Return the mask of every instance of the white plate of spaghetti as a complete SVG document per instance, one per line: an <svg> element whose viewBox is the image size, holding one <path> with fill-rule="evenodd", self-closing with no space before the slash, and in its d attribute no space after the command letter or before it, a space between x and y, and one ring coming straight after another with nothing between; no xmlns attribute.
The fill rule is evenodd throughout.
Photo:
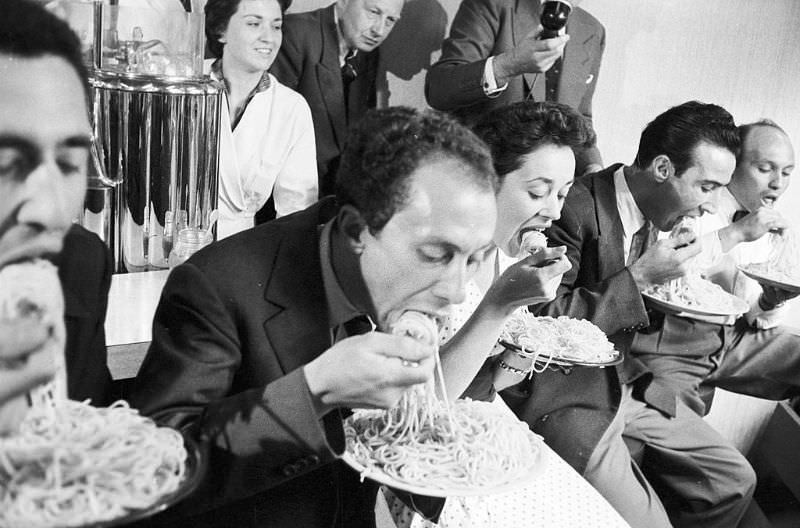
<svg viewBox="0 0 800 528"><path fill-rule="evenodd" d="M800 292L800 276L795 275L791 275L782 270L776 269L767 262L755 263L738 267L741 272L759 283L789 292L795 293Z"/></svg>
<svg viewBox="0 0 800 528"><path fill-rule="evenodd" d="M652 305L670 313L681 313L716 316L741 315L749 310L749 306L746 301L727 292L718 285L698 276L689 276L660 285L653 286L642 292L642 296Z"/></svg>
<svg viewBox="0 0 800 528"><path fill-rule="evenodd" d="M547 316L535 316L526 309L519 309L509 318L500 337L500 344L516 351L521 355L532 358L537 365L584 366L603 367L616 365L622 362L624 358L608 340L606 334L590 321L561 316L555 318Z"/></svg>
<svg viewBox="0 0 800 528"><path fill-rule="evenodd" d="M59 400L50 408L33 408L16 435L0 439L0 526L7 528L39 528L84 526L103 527L119 526L154 515L186 497L199 483L204 468L197 444L174 429L158 426L121 401L107 408L97 408L83 402Z"/></svg>
<svg viewBox="0 0 800 528"><path fill-rule="evenodd" d="M418 414L415 420L407 421L408 413L397 407L389 411L377 410L360 410L345 420L347 449L343 457L344 462L367 478L394 488L417 494L436 497L485 495L509 491L525 484L543 472L546 466L546 452L539 437L530 431L527 425L514 417L501 412L490 403L470 400L457 400L450 404L449 413Z"/></svg>

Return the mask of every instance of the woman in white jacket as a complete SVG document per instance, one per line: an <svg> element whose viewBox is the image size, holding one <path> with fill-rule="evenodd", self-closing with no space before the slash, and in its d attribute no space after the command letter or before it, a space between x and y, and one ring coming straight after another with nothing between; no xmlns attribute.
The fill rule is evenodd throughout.
<svg viewBox="0 0 800 528"><path fill-rule="evenodd" d="M208 48L216 58L205 63L211 75L225 85L225 96L220 123L220 164L218 240L254 226L254 215L273 195L277 216L282 216L305 208L318 199L318 186L314 133L310 109L302 96L280 83L267 71L278 53L282 40L282 17L291 0L209 0L205 7Z"/></svg>

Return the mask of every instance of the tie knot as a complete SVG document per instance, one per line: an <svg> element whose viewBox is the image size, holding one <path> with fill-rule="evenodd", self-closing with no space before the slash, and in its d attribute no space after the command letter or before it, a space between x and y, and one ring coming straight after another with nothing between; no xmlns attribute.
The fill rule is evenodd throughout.
<svg viewBox="0 0 800 528"><path fill-rule="evenodd" d="M372 325L367 315L362 314L351 319L343 324L344 331L347 337L364 334L372 331Z"/></svg>
<svg viewBox="0 0 800 528"><path fill-rule="evenodd" d="M358 73L355 62L356 62L356 55L354 51L350 51L345 58L344 63L341 68L342 79L344 84L346 85L357 79Z"/></svg>
<svg viewBox="0 0 800 528"><path fill-rule="evenodd" d="M748 211L744 210L737 210L734 214L732 219L733 223L738 221L749 214Z"/></svg>

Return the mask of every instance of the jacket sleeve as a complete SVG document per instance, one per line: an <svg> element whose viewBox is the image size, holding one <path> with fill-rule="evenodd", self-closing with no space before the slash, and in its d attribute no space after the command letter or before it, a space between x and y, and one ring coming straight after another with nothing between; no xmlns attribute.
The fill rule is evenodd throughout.
<svg viewBox="0 0 800 528"><path fill-rule="evenodd" d="M216 290L203 271L190 262L172 270L161 297L153 325L153 340L136 381L131 400L133 405L158 421L186 431L203 441L210 450L211 495L215 499L238 499L269 489L334 460L344 450L344 435L339 414L333 411L320 420L315 414L303 369L297 369L260 386L237 392L232 389L235 379L241 376L242 348L235 318L223 302L225 294ZM261 351L267 358L270 351Z"/></svg>
<svg viewBox="0 0 800 528"><path fill-rule="evenodd" d="M649 321L641 295L627 268L623 268L607 277L600 277L598 267L601 258L598 237L593 228L595 211L588 199L585 203L575 202L565 204L560 220L552 225L548 233L551 246L567 246L566 254L572 266L564 275L555 300L530 308L540 315L558 316L562 315L589 320L610 336L620 331L632 332L636 329L646 327ZM578 188L571 192L580 192Z"/></svg>
<svg viewBox="0 0 800 528"><path fill-rule="evenodd" d="M485 62L491 56L500 22L500 16L492 0L464 0L459 7L452 24L449 37L443 43L441 57L430 69L426 77L425 92L428 104L439 110L448 111L488 100L481 84Z"/></svg>

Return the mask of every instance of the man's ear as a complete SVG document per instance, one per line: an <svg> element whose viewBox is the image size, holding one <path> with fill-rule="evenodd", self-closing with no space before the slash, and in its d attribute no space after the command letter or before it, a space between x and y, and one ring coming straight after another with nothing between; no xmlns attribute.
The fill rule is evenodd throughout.
<svg viewBox="0 0 800 528"><path fill-rule="evenodd" d="M674 166L668 156L662 154L655 157L652 161L650 167L655 179L658 183L662 183L666 181L671 177L675 175Z"/></svg>
<svg viewBox="0 0 800 528"><path fill-rule="evenodd" d="M362 235L368 227L364 218L360 211L353 206L348 204L341 207L337 215L337 224L340 231L343 234L347 244L355 254L360 254L363 250L364 244L362 240Z"/></svg>

